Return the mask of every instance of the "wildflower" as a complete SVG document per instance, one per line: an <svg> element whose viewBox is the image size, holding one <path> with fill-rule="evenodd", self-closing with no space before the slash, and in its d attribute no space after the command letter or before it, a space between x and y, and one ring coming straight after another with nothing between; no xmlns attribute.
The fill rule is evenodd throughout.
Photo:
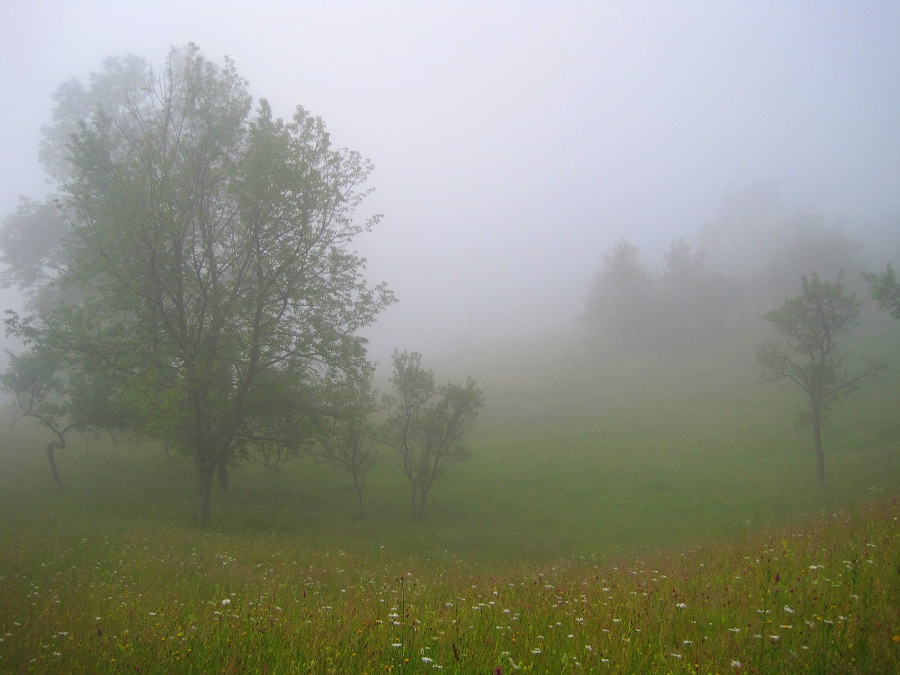
<svg viewBox="0 0 900 675"><path fill-rule="evenodd" d="M673 653L671 653L671 656L677 659L681 659L683 658L681 654Z"/></svg>
<svg viewBox="0 0 900 675"><path fill-rule="evenodd" d="M784 607L784 611L791 614L795 613L795 609L794 611L789 605L785 605Z"/></svg>
<svg viewBox="0 0 900 675"><path fill-rule="evenodd" d="M729 628L728 631L733 633L737 633L740 632L741 629L739 627L735 627L733 628Z"/></svg>
<svg viewBox="0 0 900 675"><path fill-rule="evenodd" d="M731 667L737 669L741 669L742 665L740 661L738 660L732 660L731 663Z"/></svg>
<svg viewBox="0 0 900 675"><path fill-rule="evenodd" d="M681 602L676 604L676 607L682 609L687 608L687 604L683 602Z"/></svg>
<svg viewBox="0 0 900 675"><path fill-rule="evenodd" d="M225 606L229 605L231 602L230 598L226 598L221 601L221 603L224 607Z"/></svg>
<svg viewBox="0 0 900 675"><path fill-rule="evenodd" d="M390 645L394 648L400 648L403 646L402 643L393 643Z"/></svg>
<svg viewBox="0 0 900 675"><path fill-rule="evenodd" d="M542 650L540 648L536 648L531 650L533 655L534 654L537 655L537 654L541 654Z"/></svg>
<svg viewBox="0 0 900 675"><path fill-rule="evenodd" d="M421 658L422 662L427 664L433 662L433 659L429 657L425 656L422 656Z"/></svg>
<svg viewBox="0 0 900 675"><path fill-rule="evenodd" d="M684 640L683 643L685 645L692 645L693 643L693 641L689 640Z"/></svg>
<svg viewBox="0 0 900 675"><path fill-rule="evenodd" d="M772 635L768 636L774 641L776 641L780 639L780 636L778 635Z"/></svg>

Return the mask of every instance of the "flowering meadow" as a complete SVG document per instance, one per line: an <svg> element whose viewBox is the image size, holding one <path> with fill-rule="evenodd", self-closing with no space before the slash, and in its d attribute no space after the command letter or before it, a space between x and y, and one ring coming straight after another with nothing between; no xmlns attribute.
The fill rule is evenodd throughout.
<svg viewBox="0 0 900 675"><path fill-rule="evenodd" d="M157 528L110 531L62 523L45 531L5 532L0 562L0 672L237 672L362 673L446 671L455 673L664 672L707 673L746 672L883 673L900 671L900 499L888 499L845 513L831 514L791 528L761 532L730 543L602 563L579 557L536 568L526 564L434 563L381 553L358 556L339 550L312 551L251 536L202 535Z"/></svg>
<svg viewBox="0 0 900 675"><path fill-rule="evenodd" d="M488 401L471 440L473 459L440 479L423 523L409 520L407 485L395 457L383 452L365 484L367 519L356 518L355 494L346 477L312 461L296 460L274 473L252 466L234 467L229 494L214 493L212 527L199 531L191 520L194 475L188 463L171 462L159 447L118 445L105 438L73 437L57 458L65 490L55 491L44 456L46 433L23 422L0 431L0 673L486 673L900 673L900 418L896 414L900 361L835 411L827 433L828 487L817 486L808 429L795 425L795 393L755 381L748 344L682 356L663 373L653 361L596 361L563 372L541 353L513 348L456 363L459 371L476 373ZM870 340L873 352L895 354L899 333L892 322Z"/></svg>

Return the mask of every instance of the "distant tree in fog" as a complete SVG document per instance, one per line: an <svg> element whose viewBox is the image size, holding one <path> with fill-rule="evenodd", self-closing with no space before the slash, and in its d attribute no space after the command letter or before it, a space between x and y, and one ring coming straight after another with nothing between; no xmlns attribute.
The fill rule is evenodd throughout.
<svg viewBox="0 0 900 675"><path fill-rule="evenodd" d="M727 197L702 229L699 244L708 255L708 267L740 280L748 297L760 311L771 303L799 292L799 278L815 273L832 277L843 271L851 273L862 269L862 244L848 235L842 223L830 220L813 207L788 208L775 184L758 184Z"/></svg>
<svg viewBox="0 0 900 675"><path fill-rule="evenodd" d="M143 86L129 87L122 105L93 108L70 141L63 196L68 224L63 268L47 280L59 301L31 308L25 318L10 316L7 331L26 342L27 353L40 361L49 349L63 383L84 380L103 394L115 418L136 434L155 439L192 460L196 473L197 523L203 527L210 522L210 489L216 468L240 459L275 463L309 448L320 430L330 383L370 372L363 338L357 334L394 298L382 284L370 289L361 274L365 263L349 248L354 238L377 223L377 217L358 224L352 216L368 192L363 188L372 167L355 152L333 149L323 122L300 107L288 122L274 117L266 100L260 101L253 115L247 85L227 59L222 67L207 60L194 45L171 51L162 69ZM76 420L79 395L69 396L65 413ZM52 143L45 150L56 157Z"/></svg>
<svg viewBox="0 0 900 675"><path fill-rule="evenodd" d="M653 280L644 263L639 248L622 238L616 245L611 253L603 255L603 263L590 285L586 308L582 318L584 323L610 339L619 348L628 349L635 340L646 335L652 306Z"/></svg>
<svg viewBox="0 0 900 675"><path fill-rule="evenodd" d="M421 364L421 355L416 352L399 352L395 349L392 358L394 372L391 381L396 394L383 397L387 418L380 430L380 439L401 455L404 471L411 484L411 511L413 518L420 519L424 517L427 496L436 481L450 468L470 458L470 452L462 443L462 439L471 429L483 404L483 395L470 377L464 386L452 383L436 388L432 371L424 369Z"/></svg>
<svg viewBox="0 0 900 675"><path fill-rule="evenodd" d="M852 274L849 280L857 280L855 291L860 289L856 273L863 269L863 243L849 237L842 223L826 219L824 215L812 208L798 208L786 214L780 228L773 240L773 248L765 269L766 285L769 296L781 298L796 293L799 289L797 283L798 278L816 273L825 277L835 277L841 273Z"/></svg>
<svg viewBox="0 0 900 675"><path fill-rule="evenodd" d="M819 484L825 485L825 458L822 440L822 427L832 406L860 387L862 381L882 368L881 364L867 363L860 369L850 372L844 366L846 351L842 342L850 333L857 320L860 301L851 293L846 292L839 278L833 282L821 280L817 274L802 278L802 293L787 300L764 316L782 338L781 342L769 341L757 350L757 363L764 379L771 381L788 379L798 386L805 395L808 407L804 417L812 426Z"/></svg>
<svg viewBox="0 0 900 675"><path fill-rule="evenodd" d="M657 308L654 313L653 324L654 332L663 345L695 338L702 338L721 331L727 318L739 309L740 299L740 285L733 279L707 269L705 252L695 250L682 238L675 238L664 258L664 264L655 281L656 290L655 299Z"/></svg>
<svg viewBox="0 0 900 675"><path fill-rule="evenodd" d="M894 318L900 319L900 285L897 281L894 269L889 262L884 273L874 273L864 272L863 277L869 284L872 298L877 304L880 309L890 312Z"/></svg>

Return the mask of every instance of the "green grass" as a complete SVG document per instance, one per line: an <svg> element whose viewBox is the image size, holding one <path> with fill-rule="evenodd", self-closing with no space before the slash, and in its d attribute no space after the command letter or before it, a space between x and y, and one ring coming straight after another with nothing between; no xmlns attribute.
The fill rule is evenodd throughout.
<svg viewBox="0 0 900 675"><path fill-rule="evenodd" d="M511 343L459 354L435 365L439 380L473 374L488 401L470 442L474 460L448 473L431 492L426 522L409 520L407 485L395 457L384 452L365 489L369 518L359 522L349 479L311 461L297 461L272 474L255 466L234 470L230 495L214 495L212 528L201 532L192 525L193 477L189 464L171 462L155 447L121 448L104 439L77 438L57 457L66 489L56 494L43 456L44 434L22 422L0 436L0 672L348 672L424 671L440 665L445 672L606 672L732 672L736 670L799 672L894 672L900 665L900 535L900 416L900 332L894 321L865 330L863 348L892 362L892 368L836 409L826 433L828 488L818 489L809 429L793 422L802 401L789 385L759 383L752 367L754 335L675 354L622 358L592 352L573 338Z"/></svg>

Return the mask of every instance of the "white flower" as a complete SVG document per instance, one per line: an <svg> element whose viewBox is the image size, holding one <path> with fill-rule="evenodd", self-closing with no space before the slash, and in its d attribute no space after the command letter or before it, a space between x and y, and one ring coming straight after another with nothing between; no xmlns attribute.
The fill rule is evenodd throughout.
<svg viewBox="0 0 900 675"><path fill-rule="evenodd" d="M422 656L421 659L423 663L432 663L433 661L433 659L429 657L425 656Z"/></svg>
<svg viewBox="0 0 900 675"><path fill-rule="evenodd" d="M230 598L226 598L221 601L221 603L224 607L225 606L229 605L231 602Z"/></svg>
<svg viewBox="0 0 900 675"><path fill-rule="evenodd" d="M785 605L784 607L784 611L791 614L795 613L795 609L794 611L789 605Z"/></svg>
<svg viewBox="0 0 900 675"><path fill-rule="evenodd" d="M402 647L402 643L393 643L390 645L394 648L398 648Z"/></svg>
<svg viewBox="0 0 900 675"><path fill-rule="evenodd" d="M731 663L731 667L734 668L739 669L743 666L739 660L732 660Z"/></svg>
<svg viewBox="0 0 900 675"><path fill-rule="evenodd" d="M679 602L681 603L677 603L676 606L678 608L687 608L687 604L683 602Z"/></svg>

